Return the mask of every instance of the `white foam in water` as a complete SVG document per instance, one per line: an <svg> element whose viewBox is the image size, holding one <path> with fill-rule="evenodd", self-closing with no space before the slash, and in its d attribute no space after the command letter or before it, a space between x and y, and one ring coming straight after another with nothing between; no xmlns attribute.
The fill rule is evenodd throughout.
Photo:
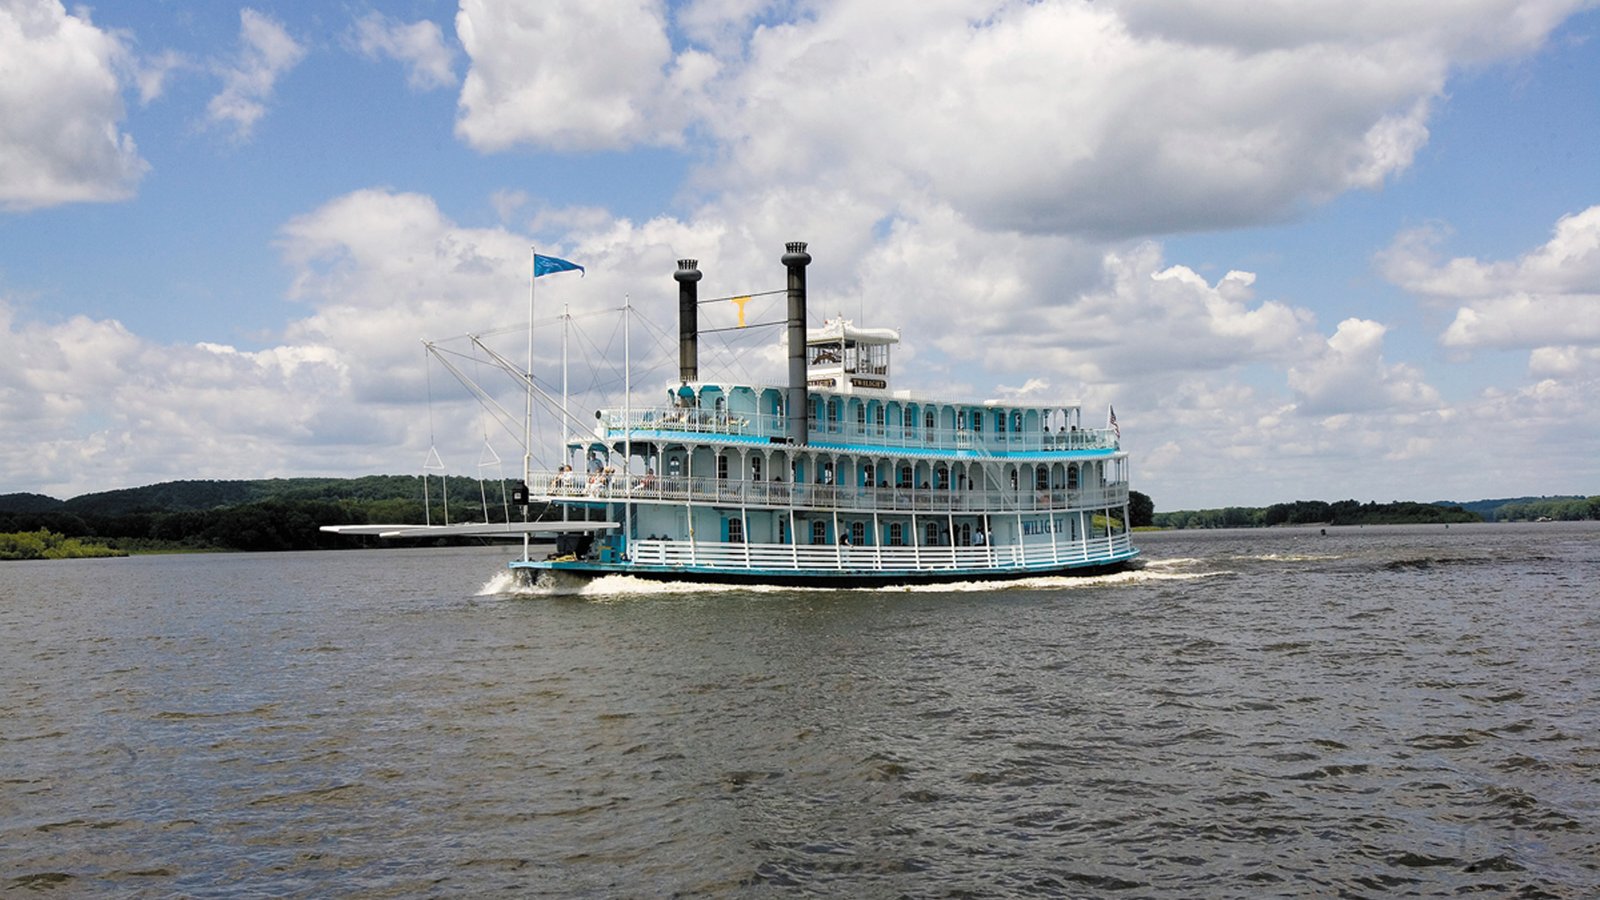
<svg viewBox="0 0 1600 900"><path fill-rule="evenodd" d="M517 593L521 590L516 577L509 569L498 572L482 585L478 591L476 596L488 596Z"/></svg>
<svg viewBox="0 0 1600 900"><path fill-rule="evenodd" d="M1203 578L1230 573L1217 571L1170 571L1183 566L1198 563L1195 559L1149 560L1139 567L1110 574L1087 576L1055 575L1006 580L978 580L942 583L891 585L867 588L805 587L752 584L743 585L681 581L661 581L625 575L610 575L588 578L543 572L534 584L528 585L509 570L497 573L479 589L478 596L506 596L526 598L567 597L601 600L686 594L728 593L753 594L856 590L867 593L988 593L1010 590L1061 590Z"/></svg>

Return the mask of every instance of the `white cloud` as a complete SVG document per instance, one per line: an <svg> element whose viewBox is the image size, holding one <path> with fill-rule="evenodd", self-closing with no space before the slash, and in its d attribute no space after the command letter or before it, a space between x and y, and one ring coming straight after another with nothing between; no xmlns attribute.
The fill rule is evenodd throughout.
<svg viewBox="0 0 1600 900"><path fill-rule="evenodd" d="M167 82L172 74L191 65L182 54L168 50L151 57L139 60L134 77L138 90L141 104L147 105L160 97L165 90Z"/></svg>
<svg viewBox="0 0 1600 900"><path fill-rule="evenodd" d="M0 6L0 210L23 211L67 203L123 200L131 196L149 166L140 156L132 136L120 130L124 109L115 72L127 53L117 37L94 26L85 12L69 15L58 0L12 0Z"/></svg>
<svg viewBox="0 0 1600 900"><path fill-rule="evenodd" d="M1600 205L1559 219L1549 242L1515 259L1490 262L1464 257L1441 261L1437 249L1446 236L1438 227L1410 231L1400 235L1379 258L1386 277L1402 288L1435 301L1459 306L1454 319L1440 338L1445 346L1462 349L1535 349L1567 346L1600 348Z"/></svg>
<svg viewBox="0 0 1600 900"><path fill-rule="evenodd" d="M304 58L306 51L277 21L253 9L241 9L240 49L235 58L222 66L223 89L208 103L207 112L211 124L231 128L236 140L248 140L257 122L265 115L267 102L271 100L278 80Z"/></svg>
<svg viewBox="0 0 1600 900"><path fill-rule="evenodd" d="M613 149L640 143L675 144L690 113L684 98L699 90L716 67L708 55L691 50L675 57L665 31L665 9L661 0L565 0L536 4L498 4L480 0L462 0L455 28L471 63L461 92L457 134L478 150L495 151L526 143L566 150Z"/></svg>
<svg viewBox="0 0 1600 900"><path fill-rule="evenodd" d="M906 217L930 195L985 231L1132 237L1275 222L1351 189L1375 189L1409 166L1428 138L1427 120L1452 71L1532 51L1582 0L1471 0L1466 4L1362 2L1309 9L1293 3L1098 3L948 0L939 3L826 0L785 21L778 5L750 0L702 0L667 9L659 0L590 0L523 6L463 0L456 27L471 63L460 97L457 135L484 152L526 145L572 150L678 143L689 127L713 136L700 179L723 190L758 192L780 182L855 193L894 216ZM673 48L669 33L698 45Z"/></svg>
<svg viewBox="0 0 1600 900"><path fill-rule="evenodd" d="M1530 355L1529 371L1534 377L1542 380L1554 378L1572 380L1583 378L1594 381L1600 381L1600 347L1546 347L1535 349Z"/></svg>
<svg viewBox="0 0 1600 900"><path fill-rule="evenodd" d="M673 8L674 24L685 33L692 42L707 49L719 59L738 58L742 53L742 44L756 20L781 8L774 0L690 0Z"/></svg>
<svg viewBox="0 0 1600 900"><path fill-rule="evenodd" d="M1310 4L1296 0L1113 0L1112 4L1135 31L1189 43L1223 46L1255 52L1292 49L1318 44L1424 40L1451 50L1461 61L1482 62L1536 49L1556 24L1584 4L1555 0L1473 0L1445 3L1423 0L1346 0L1338 3Z"/></svg>
<svg viewBox="0 0 1600 900"><path fill-rule="evenodd" d="M984 228L1109 236L1146 235L1274 221L1349 189L1374 187L1408 166L1427 137L1426 119L1454 65L1524 49L1548 32L1563 7L1540 4L1548 14L1532 17L1511 1L1429 11L1405 28L1370 3L1359 16L1313 15L1314 29L1288 13L1253 25L1244 40L1224 40L1244 12L1245 4L1195 4L1168 14L1158 4L971 2L936 4L824 2L809 19L755 30L748 43L748 63L715 84L706 127L721 138L732 166L718 159L717 177L749 185L784 179L862 189L890 207L901 197L929 191Z"/></svg>
<svg viewBox="0 0 1600 900"><path fill-rule="evenodd" d="M1098 276L1078 281L1041 272L1031 283L1020 284L1001 312L987 311L1000 324L998 333L984 337L986 367L997 370L1063 371L1088 384L1118 383L1238 369L1253 364L1279 365L1295 358L1313 337L1310 314L1275 301L1256 302L1250 273L1230 272L1214 285L1183 265L1164 265L1159 245L1145 243L1118 250L1101 251ZM948 339L943 342L946 352L955 352Z"/></svg>
<svg viewBox="0 0 1600 900"><path fill-rule="evenodd" d="M1324 351L1316 357L1298 363L1288 370L1288 383L1295 393L1299 413L1318 416L1376 412L1403 413L1437 410L1442 403L1438 392L1424 381L1421 372L1409 365L1387 363L1382 356L1382 343L1386 328L1378 322L1351 318L1340 323L1334 335L1327 340Z"/></svg>
<svg viewBox="0 0 1600 900"><path fill-rule="evenodd" d="M436 23L426 20L404 23L374 11L363 16L354 23L353 42L358 52L370 59L390 58L405 64L407 71L408 85L417 90L453 87L458 81L453 68L454 52L445 42L440 28Z"/></svg>
<svg viewBox="0 0 1600 900"><path fill-rule="evenodd" d="M139 338L116 321L76 316L56 324L19 321L6 304L0 301L0 345L17 348L0 365L0 417L10 429L25 430L28 440L0 442L0 468L7 482L40 485L41 490L62 495L175 478L257 476L265 459L278 460L288 473L317 467L317 452L286 452L285 446L312 439L311 425L319 416L364 423L374 436L398 434L393 426L376 421L371 411L349 403L346 369L329 347L290 345L249 354L213 344L159 346Z"/></svg>

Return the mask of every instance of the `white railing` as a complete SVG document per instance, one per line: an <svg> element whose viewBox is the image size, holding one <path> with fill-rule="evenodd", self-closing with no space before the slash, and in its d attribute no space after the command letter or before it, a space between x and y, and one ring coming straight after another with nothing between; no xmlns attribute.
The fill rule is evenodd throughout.
<svg viewBox="0 0 1600 900"><path fill-rule="evenodd" d="M1077 429L1065 431L977 432L961 429L912 427L812 418L808 428L813 441L862 444L877 447L932 451L969 450L985 453L1033 453L1049 451L1116 450L1119 444L1113 429ZM609 440L620 440L630 427L636 438L680 433L722 435L763 439L786 437L787 421L779 416L665 407L633 410L601 409L600 422Z"/></svg>
<svg viewBox="0 0 1600 900"><path fill-rule="evenodd" d="M1104 562L1127 557L1132 551L1131 539L1126 533L1067 542L1001 546L943 546L915 547L708 543L659 539L635 540L631 545L632 562L649 566L772 570L857 572L956 569L998 569L1045 568Z"/></svg>
<svg viewBox="0 0 1600 900"><path fill-rule="evenodd" d="M1019 489L961 490L926 488L849 487L823 484L796 484L778 481L743 481L708 477L644 476L602 472L589 475L545 471L532 473L529 486L532 497L548 501L583 499L607 502L691 502L754 507L920 513L1004 513L1116 508L1127 503L1127 483L1109 484L1097 489Z"/></svg>

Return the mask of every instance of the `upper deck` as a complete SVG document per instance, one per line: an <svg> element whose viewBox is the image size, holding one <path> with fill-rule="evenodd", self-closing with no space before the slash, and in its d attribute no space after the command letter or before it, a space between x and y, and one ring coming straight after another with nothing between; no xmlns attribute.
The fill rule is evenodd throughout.
<svg viewBox="0 0 1600 900"><path fill-rule="evenodd" d="M804 350L806 383L806 439L809 446L824 449L877 451L886 449L909 455L968 457L1035 456L1093 452L1097 455L1121 452L1115 429L1084 428L1081 409L1075 404L1008 403L1003 401L955 402L925 398L891 388L890 350L901 338L893 329L859 327L847 319L835 318L807 331ZM598 410L594 439L613 445L627 440L739 444L791 444L795 439L785 408L792 391L779 386L726 384L690 381L669 392L668 405L648 408Z"/></svg>
<svg viewBox="0 0 1600 900"><path fill-rule="evenodd" d="M897 396L875 397L812 390L809 394L811 446L876 448L944 455L1002 456L1120 450L1114 430L1080 427L1077 407L1023 406L989 403L951 403ZM611 443L625 439L778 443L787 442L782 389L774 387L694 385L696 404L627 410L600 409L596 437Z"/></svg>

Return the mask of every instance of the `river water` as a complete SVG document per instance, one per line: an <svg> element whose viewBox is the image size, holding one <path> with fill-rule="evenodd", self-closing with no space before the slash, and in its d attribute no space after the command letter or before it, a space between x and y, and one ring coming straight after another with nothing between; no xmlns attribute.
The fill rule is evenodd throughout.
<svg viewBox="0 0 1600 900"><path fill-rule="evenodd" d="M1600 894L1600 523L1186 532L1140 535L1148 565L1124 575L906 591L674 590L613 580L577 594L507 595L503 548L259 555L198 555L0 565L0 890L77 896L520 896L1179 897L1439 895L1483 891L1566 898Z"/></svg>

